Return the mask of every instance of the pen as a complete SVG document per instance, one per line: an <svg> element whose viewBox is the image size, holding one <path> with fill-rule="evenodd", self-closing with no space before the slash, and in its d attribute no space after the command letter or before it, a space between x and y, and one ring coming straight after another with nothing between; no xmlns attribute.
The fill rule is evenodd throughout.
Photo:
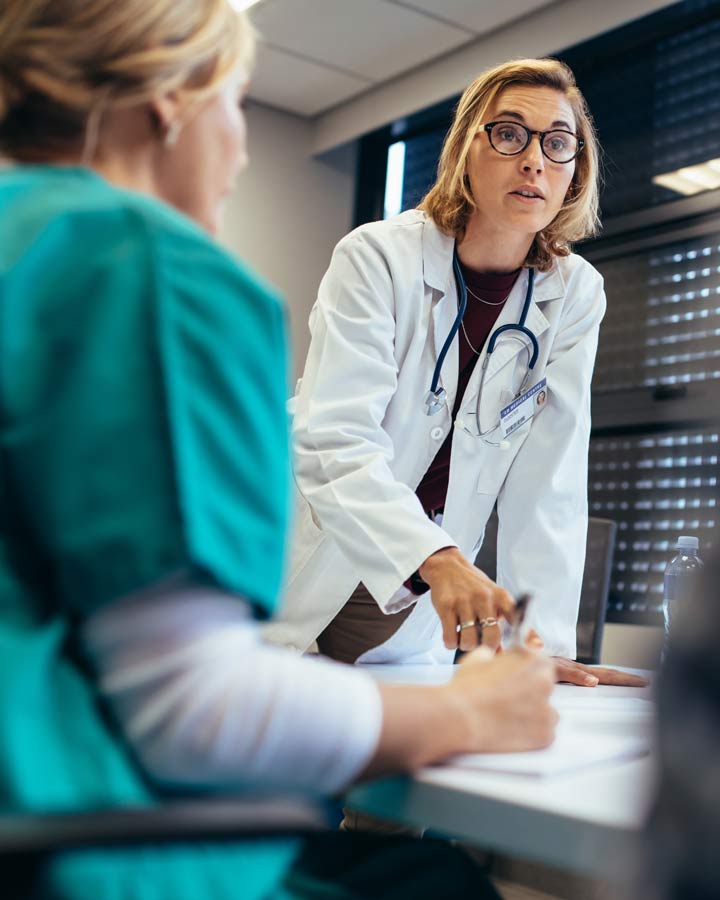
<svg viewBox="0 0 720 900"><path fill-rule="evenodd" d="M532 597L528 594L523 594L516 600L515 616L513 622L505 624L503 639L503 643L504 649L509 650L524 647L529 630L529 624L527 620L527 610Z"/></svg>

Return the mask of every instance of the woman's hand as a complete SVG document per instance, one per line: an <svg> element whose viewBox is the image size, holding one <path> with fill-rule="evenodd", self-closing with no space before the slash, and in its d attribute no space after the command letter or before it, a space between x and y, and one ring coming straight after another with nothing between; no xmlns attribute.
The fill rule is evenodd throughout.
<svg viewBox="0 0 720 900"><path fill-rule="evenodd" d="M512 650L494 658L490 658L491 650L480 648L463 659L456 675L446 688L457 707L458 715L464 716L468 731L466 752L501 752L531 750L547 746L553 741L558 714L549 702L555 679L553 662L536 651L526 649Z"/></svg>
<svg viewBox="0 0 720 900"><path fill-rule="evenodd" d="M433 604L442 623L444 644L449 649L471 650L478 646L478 629L474 626L467 626L458 631L458 626L464 623L477 622L485 618L503 618L513 621L515 605L509 593L493 582L488 576L475 566L454 546L434 552L419 568L419 575L431 587ZM501 641L501 630L499 625L482 628L482 644L494 651L499 648Z"/></svg>
<svg viewBox="0 0 720 900"><path fill-rule="evenodd" d="M405 686L379 683L383 706L383 725L378 748L362 777L375 777L397 771L411 771L460 753L525 751L544 747L553 742L558 715L549 702L555 679L554 662L536 651L525 649L513 650L494 657L488 648L482 647L466 656L450 683L440 686Z"/></svg>
<svg viewBox="0 0 720 900"><path fill-rule="evenodd" d="M620 686L643 687L648 685L648 680L640 676L623 672L615 669L596 666L588 666L572 660L558 657L554 657L556 676L557 681L588 687L594 687L600 684Z"/></svg>

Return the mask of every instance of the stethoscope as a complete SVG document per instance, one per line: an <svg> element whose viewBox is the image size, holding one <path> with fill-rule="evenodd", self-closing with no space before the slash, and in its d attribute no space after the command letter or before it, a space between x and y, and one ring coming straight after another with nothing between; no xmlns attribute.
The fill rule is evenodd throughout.
<svg viewBox="0 0 720 900"><path fill-rule="evenodd" d="M499 428L499 423L483 432L480 427L480 399L482 394L488 363L500 337L504 334L522 343L528 353L527 371L515 396L518 397L523 392L537 361L539 354L539 345L536 336L525 324L533 297L535 272L534 268L530 268L525 299L519 321L515 324L505 324L495 329L489 338L486 355L483 360L480 381L478 388L476 407L477 430L473 431L464 426L465 430L494 446L501 446L506 442L495 442L487 440L487 436ZM429 391L425 394L426 415L432 416L441 411L446 402L446 391L439 384L443 364L448 351L460 327L467 305L467 289L455 246L453 252L453 268L458 300L458 312L448 335L437 358Z"/></svg>

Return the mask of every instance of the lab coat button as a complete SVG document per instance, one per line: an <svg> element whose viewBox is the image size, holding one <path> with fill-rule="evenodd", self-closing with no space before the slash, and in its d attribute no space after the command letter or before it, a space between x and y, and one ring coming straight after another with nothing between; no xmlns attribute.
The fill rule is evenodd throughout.
<svg viewBox="0 0 720 900"><path fill-rule="evenodd" d="M443 437L444 433L442 427L434 427L430 433L431 437L435 440L439 440Z"/></svg>

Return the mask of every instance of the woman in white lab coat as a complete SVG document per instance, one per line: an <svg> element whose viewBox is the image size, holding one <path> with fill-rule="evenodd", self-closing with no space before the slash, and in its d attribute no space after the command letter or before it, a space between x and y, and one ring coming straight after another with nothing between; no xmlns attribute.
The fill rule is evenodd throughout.
<svg viewBox="0 0 720 900"><path fill-rule="evenodd" d="M587 460L590 425L590 383L605 300L601 275L570 249L572 242L595 233L598 207L598 150L591 119L570 70L557 60L515 60L484 73L464 93L444 145L436 183L418 209L356 229L338 244L309 320L313 339L293 406L297 513L288 584L282 617L266 628L267 639L305 650L317 639L321 652L348 662L442 662L482 642L500 646L498 619L513 617L514 597L531 593L528 621L552 656L573 658L587 531ZM499 516L497 585L472 564L496 502ZM565 659L559 666L560 678L595 685L598 678Z"/></svg>

